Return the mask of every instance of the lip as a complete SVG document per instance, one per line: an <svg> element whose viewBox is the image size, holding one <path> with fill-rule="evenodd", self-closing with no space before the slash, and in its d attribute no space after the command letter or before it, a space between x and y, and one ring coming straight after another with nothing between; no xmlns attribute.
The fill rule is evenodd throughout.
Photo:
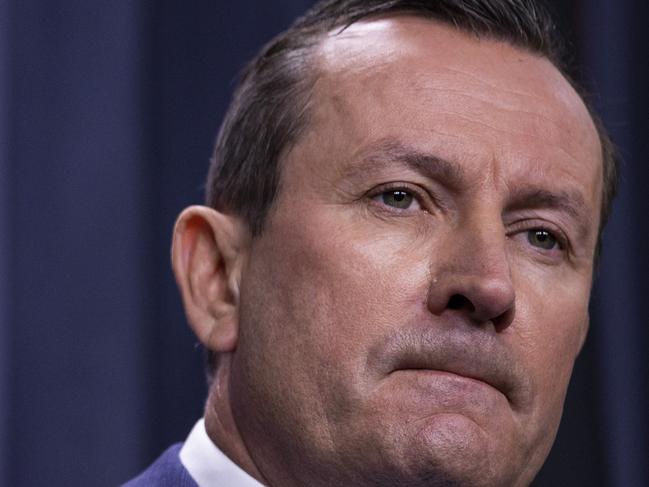
<svg viewBox="0 0 649 487"><path fill-rule="evenodd" d="M440 369L422 368L403 368L401 369L397 369L391 372L390 375L397 373L407 373L420 374L424 375L428 374L436 376L448 377L455 380L461 380L482 387L487 387L494 390L507 397L506 393L502 391L500 387L481 378L462 374L457 372Z"/></svg>
<svg viewBox="0 0 649 487"><path fill-rule="evenodd" d="M515 360L510 350L494 335L476 328L460 332L432 327L422 328L405 328L376 344L370 352L368 365L381 376L385 377L396 372L451 374L468 381L475 381L498 391L512 404L520 405L528 400L529 386L525 372L520 363Z"/></svg>
<svg viewBox="0 0 649 487"><path fill-rule="evenodd" d="M446 375L475 383L481 386L487 386L501 393L510 401L510 388L504 381L492 374L477 373L471 370L470 364L463 367L448 367L412 365L404 365L392 370L390 374L397 372L406 372L424 374Z"/></svg>

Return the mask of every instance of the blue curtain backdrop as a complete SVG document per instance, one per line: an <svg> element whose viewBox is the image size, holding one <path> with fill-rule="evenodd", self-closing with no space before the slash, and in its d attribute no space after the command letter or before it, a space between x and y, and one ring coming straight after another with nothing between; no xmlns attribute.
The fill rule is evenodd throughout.
<svg viewBox="0 0 649 487"><path fill-rule="evenodd" d="M202 370L202 354L187 327L169 268L168 250L173 219L185 205L202 201L202 185L212 145L237 72L258 47L313 2L306 0L216 2L37 0L0 0L0 486L111 486L130 478L172 442L182 440L201 413L206 390ZM556 0L553 7L576 50L575 73L595 95L594 100L624 155L623 185L605 240L605 252L592 306L593 317L590 337L578 361L557 443L534 486L604 486L623 487L649 485L649 392L648 332L642 316L649 289L649 229L645 222L649 207L649 126L649 32L649 5L641 0Z"/></svg>

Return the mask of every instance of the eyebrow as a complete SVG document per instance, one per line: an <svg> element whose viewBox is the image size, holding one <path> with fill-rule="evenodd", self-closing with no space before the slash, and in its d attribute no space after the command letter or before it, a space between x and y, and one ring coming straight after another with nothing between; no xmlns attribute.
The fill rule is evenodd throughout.
<svg viewBox="0 0 649 487"><path fill-rule="evenodd" d="M351 178L362 177L369 172L395 167L395 163L400 164L442 184L452 190L458 190L466 185L466 178L462 167L459 163L430 154L405 145L396 139L388 137L360 150L354 159L358 161L346 170L344 175ZM587 238L593 227L593 223L589 215L589 209L583 196L578 190L570 189L550 189L531 185L513 188L505 208L506 212L527 209L552 209L567 214L577 225L578 234L581 239Z"/></svg>
<svg viewBox="0 0 649 487"><path fill-rule="evenodd" d="M462 168L459 164L406 146L394 139L386 138L367 148L362 149L357 156L358 163L353 165L345 172L345 176L352 177L365 174L370 171L374 171L394 167L396 162L407 167L429 178L442 182L452 189L460 188L464 180Z"/></svg>
<svg viewBox="0 0 649 487"><path fill-rule="evenodd" d="M538 207L555 208L564 211L575 218L579 218L585 213L587 206L582 195L576 191L549 191L545 189L531 187L514 190L513 194L510 199L510 203L508 206L512 209L516 209L524 207Z"/></svg>
<svg viewBox="0 0 649 487"><path fill-rule="evenodd" d="M525 209L546 208L557 210L568 215L577 223L579 236L581 238L585 238L590 232L592 228L592 221L589 216L588 206L584 198L581 193L575 190L560 190L552 191L542 188L532 186L514 189L509 199L507 210L512 211Z"/></svg>

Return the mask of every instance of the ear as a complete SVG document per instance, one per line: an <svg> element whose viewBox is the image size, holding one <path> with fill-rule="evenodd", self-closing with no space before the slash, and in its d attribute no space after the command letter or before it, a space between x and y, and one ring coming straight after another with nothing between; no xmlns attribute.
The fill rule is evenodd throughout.
<svg viewBox="0 0 649 487"><path fill-rule="evenodd" d="M208 349L215 352L232 352L236 347L238 338L239 288L243 263L247 255L249 236L247 228L240 219L225 215L205 206L193 206L184 210L178 218L174 230L172 248L172 265L177 283L181 293L188 322L203 345Z"/></svg>

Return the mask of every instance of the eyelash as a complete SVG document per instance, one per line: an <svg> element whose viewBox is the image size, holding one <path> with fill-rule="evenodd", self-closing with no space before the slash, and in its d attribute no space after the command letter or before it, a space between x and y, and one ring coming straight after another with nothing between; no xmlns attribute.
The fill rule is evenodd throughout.
<svg viewBox="0 0 649 487"><path fill-rule="evenodd" d="M386 193L401 191L412 195L415 200L417 201L421 208L420 210L430 214L433 198L427 192L418 186L402 182L396 182L394 183L388 183L373 189L365 195L366 197L373 201L378 197ZM402 213L410 211L406 209L402 210L383 204L376 204L383 210L395 213Z"/></svg>
<svg viewBox="0 0 649 487"><path fill-rule="evenodd" d="M570 249L569 241L563 232L555 226L550 224L547 222L540 222L537 220L527 220L516 222L512 225L512 229L507 233L514 234L528 234L528 232L541 231L546 232L554 238L557 242L558 250L565 253L569 251Z"/></svg>
<svg viewBox="0 0 649 487"><path fill-rule="evenodd" d="M376 199L386 193L401 191L410 194L418 203L421 209L415 211L423 211L429 214L434 200L429 193L418 186L402 182L397 182L393 183L388 183L373 189L365 195L366 197L373 201L377 207L384 211L396 214L408 213L413 210L403 209L397 209L386 204L377 202ZM540 222L537 220L526 220L513 223L509 234L529 234L529 232L538 231L546 232L556 240L557 244L558 250L564 253L568 252L570 249L569 241L563 232L555 226L545 222Z"/></svg>

